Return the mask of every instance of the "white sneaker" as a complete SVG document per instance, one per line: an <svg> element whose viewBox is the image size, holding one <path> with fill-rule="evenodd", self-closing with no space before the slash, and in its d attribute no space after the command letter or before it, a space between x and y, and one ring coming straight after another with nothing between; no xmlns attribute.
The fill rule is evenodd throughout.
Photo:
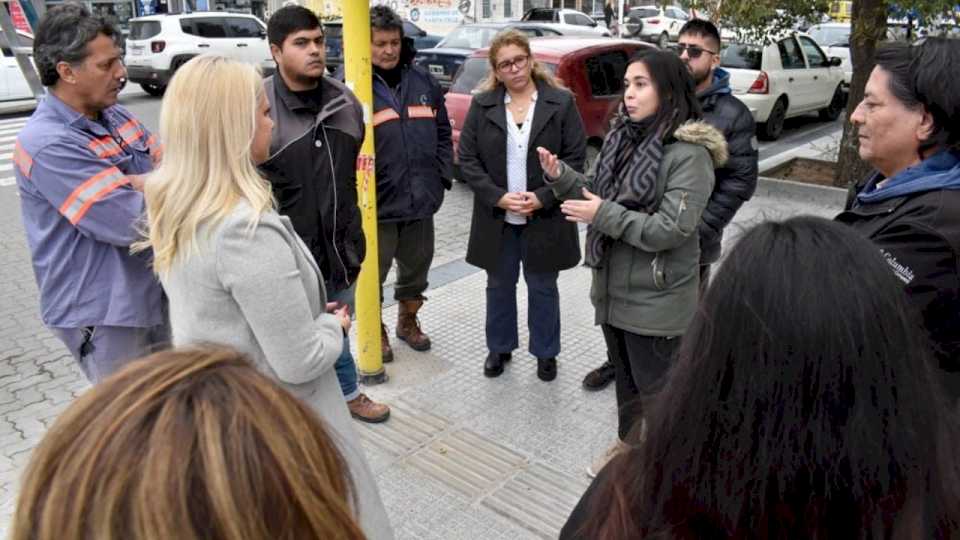
<svg viewBox="0 0 960 540"><path fill-rule="evenodd" d="M585 469L587 474L590 478L595 478L600 471L617 455L627 450L628 446L623 442L618 440L615 444L610 447L589 466Z"/></svg>

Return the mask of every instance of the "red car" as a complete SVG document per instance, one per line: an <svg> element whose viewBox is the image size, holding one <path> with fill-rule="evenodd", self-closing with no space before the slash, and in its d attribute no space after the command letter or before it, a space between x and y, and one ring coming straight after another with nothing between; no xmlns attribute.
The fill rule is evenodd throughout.
<svg viewBox="0 0 960 540"><path fill-rule="evenodd" d="M598 154L609 125L610 116L615 112L623 90L623 78L629 58L639 49L654 47L638 41L606 38L541 37L529 39L534 58L558 77L575 95L577 106L586 128L585 137L587 141L587 160L589 165ZM457 73L445 98L452 129L452 136L456 160L460 132L472 99L472 92L489 71L488 49L479 49L471 55Z"/></svg>

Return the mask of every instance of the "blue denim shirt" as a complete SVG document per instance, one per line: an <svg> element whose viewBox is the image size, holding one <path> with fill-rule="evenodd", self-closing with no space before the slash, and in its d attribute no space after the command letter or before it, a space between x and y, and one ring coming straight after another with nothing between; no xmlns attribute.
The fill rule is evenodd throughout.
<svg viewBox="0 0 960 540"><path fill-rule="evenodd" d="M149 172L159 159L161 148L152 134L123 107L117 105L104 109L98 122L85 117L52 94L47 94L18 136L14 152L14 168L21 199L22 218L40 294L42 320L47 326L65 328L103 325L130 327L151 327L166 321L165 299L161 288L150 267L150 253L130 254L130 245L138 238L137 227L144 213L144 195L131 187L128 176Z"/></svg>

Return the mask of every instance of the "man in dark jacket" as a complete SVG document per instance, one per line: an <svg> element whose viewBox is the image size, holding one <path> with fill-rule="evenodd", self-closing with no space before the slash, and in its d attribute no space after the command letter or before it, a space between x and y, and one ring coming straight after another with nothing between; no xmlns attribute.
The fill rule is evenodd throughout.
<svg viewBox="0 0 960 540"><path fill-rule="evenodd" d="M364 134L361 105L352 92L339 82L325 75L325 51L322 27L315 14L301 6L287 6L275 12L268 22L268 36L272 54L278 66L277 74L264 81L274 123L270 158L262 166L271 183L282 214L289 217L296 231L310 250L324 276L326 293L331 302L353 306L355 285L365 253L365 242L357 200L355 165ZM376 403L359 391L355 364L345 335L343 351L336 364L338 378L352 416L365 422L383 422L389 417L389 407Z"/></svg>
<svg viewBox="0 0 960 540"><path fill-rule="evenodd" d="M380 282L384 282L395 258L398 264L395 294L399 307L396 335L416 351L425 351L431 347L430 339L420 328L417 314L425 299L422 294L428 288L427 276L434 254L434 215L440 208L446 190L452 186L452 151L451 130L441 89L429 73L411 62L415 53L410 38L403 38L403 20L387 6L378 5L371 8L371 57L373 68L374 115L373 120L375 132ZM392 356L385 324L382 328L382 342L385 361Z"/></svg>
<svg viewBox="0 0 960 540"><path fill-rule="evenodd" d="M861 232L875 243L900 281L930 339L932 359L940 369L941 382L953 400L960 398L960 98L960 82L943 74L960 70L960 39L929 38L921 44L910 47L886 46L877 50L875 67L866 84L864 98L851 115L849 120L857 129L860 157L876 168L876 172L858 187L846 210L836 218Z"/></svg>
<svg viewBox="0 0 960 540"><path fill-rule="evenodd" d="M751 198L756 188L758 175L758 158L754 120L748 108L733 95L729 83L729 74L720 67L720 35L715 25L707 20L695 19L685 24L681 29L677 45L681 60L685 63L696 84L696 92L704 114L704 120L722 132L728 144L729 158L725 165L715 170L715 186L702 216L699 227L701 283L705 286L709 279L710 265L720 259L723 230L730 223L741 206ZM609 361L586 375L583 385L588 389L601 389L614 379L613 365Z"/></svg>

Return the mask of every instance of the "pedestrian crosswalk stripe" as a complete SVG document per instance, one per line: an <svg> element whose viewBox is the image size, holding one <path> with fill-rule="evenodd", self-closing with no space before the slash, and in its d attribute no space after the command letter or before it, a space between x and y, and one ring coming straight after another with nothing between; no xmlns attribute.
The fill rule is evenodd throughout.
<svg viewBox="0 0 960 540"><path fill-rule="evenodd" d="M0 127L5 127L24 126L27 122L28 118L16 118L0 120Z"/></svg>
<svg viewBox="0 0 960 540"><path fill-rule="evenodd" d="M11 127L7 128L0 126L0 135L15 135L19 133L23 128L22 126Z"/></svg>
<svg viewBox="0 0 960 540"><path fill-rule="evenodd" d="M4 187L11 186L15 185L16 182L15 177L10 176L12 177L8 177L0 178L0 187Z"/></svg>

